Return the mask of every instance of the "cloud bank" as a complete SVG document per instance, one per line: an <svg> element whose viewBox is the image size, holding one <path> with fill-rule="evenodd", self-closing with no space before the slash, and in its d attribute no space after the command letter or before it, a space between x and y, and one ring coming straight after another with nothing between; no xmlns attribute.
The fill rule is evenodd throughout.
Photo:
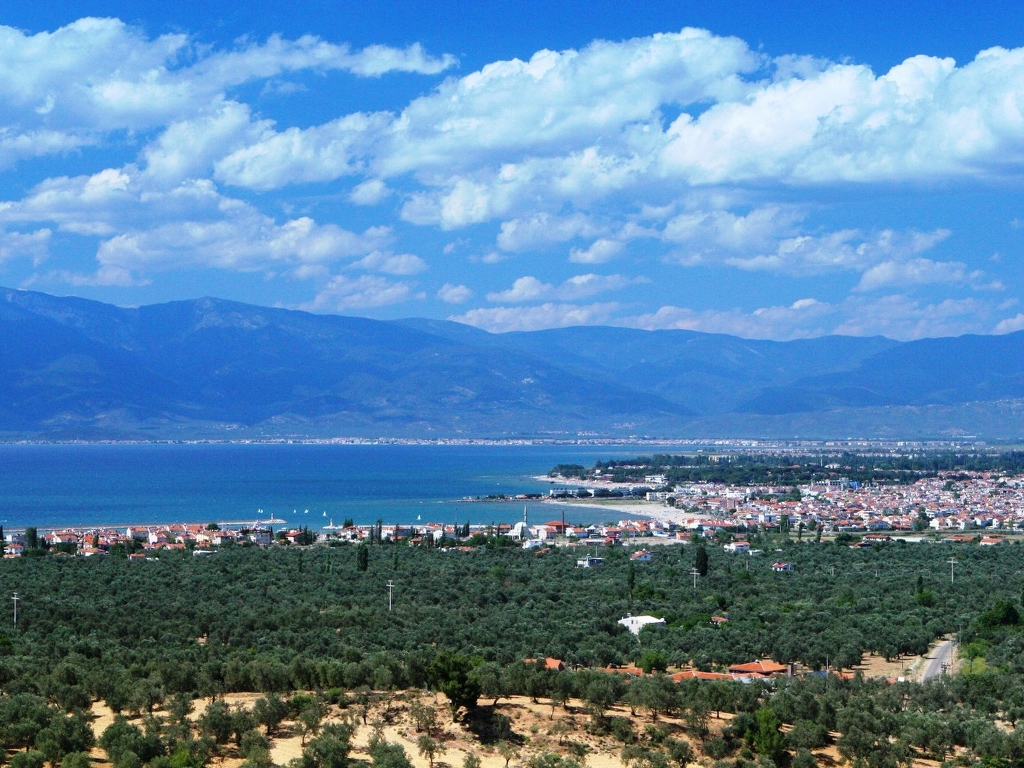
<svg viewBox="0 0 1024 768"><path fill-rule="evenodd" d="M1024 49L989 48L961 65L949 58L914 55L882 74L865 65L759 52L740 39L691 28L620 41L596 41L578 50L544 50L461 73L452 54L374 44L359 50L310 35L203 47L184 33L152 37L116 19L88 18L38 35L0 26L0 169L24 192L0 202L0 267L23 265L24 283L134 288L197 269L308 284L307 299L294 304L316 311L356 311L405 304L447 316L449 306L477 303L451 318L498 332L598 322L648 328L684 327L773 339L846 332L911 337L966 332L1003 332L1020 325L1014 274L988 260L991 252L954 250L962 224L870 211L852 221L838 201L852 199L864 209L879 190L907 194L962 183L984 192L1019 182L1024 154ZM326 120L308 121L301 110L267 113L259 99L309 93L324 78L324 94L344 78L386 80L397 72L424 78L420 95L382 108L343 111ZM734 299L729 283L756 286L759 280L793 281L795 298L776 303ZM94 252L90 270L63 256L70 243ZM66 157L73 172L51 172Z"/></svg>

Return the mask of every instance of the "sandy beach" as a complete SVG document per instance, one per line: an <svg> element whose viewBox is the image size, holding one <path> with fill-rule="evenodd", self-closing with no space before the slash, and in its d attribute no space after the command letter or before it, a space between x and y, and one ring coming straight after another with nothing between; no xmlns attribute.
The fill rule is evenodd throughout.
<svg viewBox="0 0 1024 768"><path fill-rule="evenodd" d="M542 504L562 506L607 510L609 514L609 519L617 519L619 515L652 519L667 523L680 523L684 520L696 518L712 518L712 516L680 510L669 506L662 502L620 498L584 498L580 499L558 498L544 498ZM570 479L543 475L533 479L564 487L627 491L639 487L634 484L616 483L602 481Z"/></svg>
<svg viewBox="0 0 1024 768"><path fill-rule="evenodd" d="M593 509L600 509L608 512L608 520L618 520L622 516L636 517L656 520L667 523L678 523L695 518L702 518L713 519L712 516L695 513L668 507L664 503L635 500L611 499L607 500L601 499L546 499L541 502L546 505Z"/></svg>

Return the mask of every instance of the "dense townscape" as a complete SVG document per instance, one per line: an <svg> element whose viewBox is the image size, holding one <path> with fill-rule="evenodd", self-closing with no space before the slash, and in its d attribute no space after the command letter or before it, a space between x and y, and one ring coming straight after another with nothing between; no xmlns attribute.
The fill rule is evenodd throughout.
<svg viewBox="0 0 1024 768"><path fill-rule="evenodd" d="M788 526L797 535L822 529L825 533L886 531L900 534L928 532L960 532L969 530L1011 532L1024 527L1024 478L1016 464L1016 457L1005 466L984 471L956 469L901 473L895 482L888 471L885 481L853 480L847 475L854 467L821 461L818 477L802 482L731 483L711 480L674 482L658 457L624 462L611 471L598 467L589 471L575 470L581 477L574 478L562 474L567 468L552 470L562 487L550 492L551 497L593 498L636 497L661 502L677 513L667 518L680 528L705 530ZM801 476L799 465L792 465L774 474Z"/></svg>

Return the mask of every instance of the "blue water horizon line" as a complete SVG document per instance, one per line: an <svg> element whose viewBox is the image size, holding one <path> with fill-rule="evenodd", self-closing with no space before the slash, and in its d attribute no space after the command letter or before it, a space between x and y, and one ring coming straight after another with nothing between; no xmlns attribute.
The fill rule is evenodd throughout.
<svg viewBox="0 0 1024 768"><path fill-rule="evenodd" d="M159 444L0 444L0 519L6 527L46 529L145 526L169 521L205 523L228 520L253 521L273 516L287 520L287 526L319 530L332 518L337 525L347 518L362 526L382 520L387 524L512 523L522 519L524 505L540 502L515 496L545 494L552 485L542 477L558 463L592 464L597 459L635 456L635 445L479 445L339 444L163 443ZM605 521L609 512L581 507L571 514L574 523ZM507 501L479 500L498 495L510 497Z"/></svg>

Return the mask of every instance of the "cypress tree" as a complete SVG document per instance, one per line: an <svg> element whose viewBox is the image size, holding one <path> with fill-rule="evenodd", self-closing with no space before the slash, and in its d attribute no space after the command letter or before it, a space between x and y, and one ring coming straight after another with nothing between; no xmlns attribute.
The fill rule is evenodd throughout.
<svg viewBox="0 0 1024 768"><path fill-rule="evenodd" d="M695 554L695 562L694 566L702 577L707 576L708 572L709 564L708 554L706 549L703 544L697 546Z"/></svg>

